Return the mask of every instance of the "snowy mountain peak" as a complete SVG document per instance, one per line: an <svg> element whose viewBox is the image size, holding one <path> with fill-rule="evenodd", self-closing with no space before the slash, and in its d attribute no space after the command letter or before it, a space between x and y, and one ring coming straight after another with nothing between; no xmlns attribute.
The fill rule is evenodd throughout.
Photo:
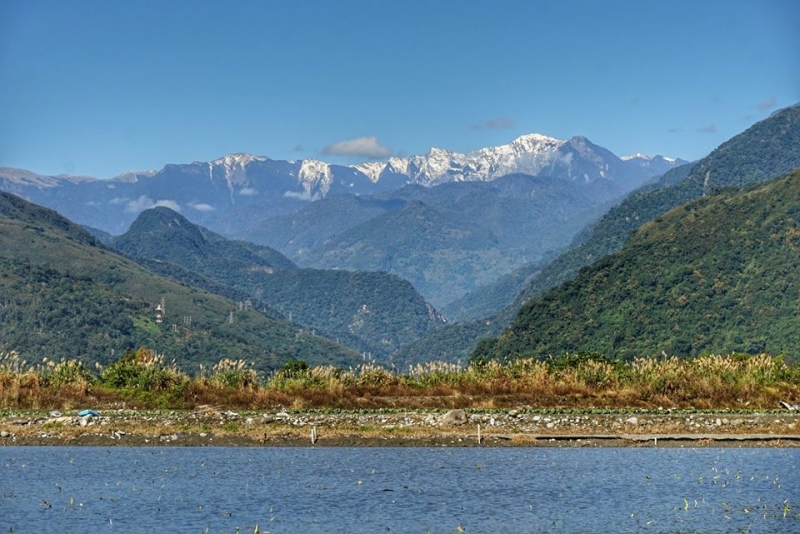
<svg viewBox="0 0 800 534"><path fill-rule="evenodd" d="M246 167L250 164L257 161L264 162L269 158L242 153L236 153L224 156L208 163L208 172L209 178L213 181L215 177L221 176L225 181L232 195L234 191L234 185L243 185L248 183L248 180Z"/></svg>
<svg viewBox="0 0 800 534"><path fill-rule="evenodd" d="M297 174L297 178L302 185L308 198L315 198L314 190L318 192L324 197L330 189L333 179L333 175L330 165L322 161L311 159L305 159L300 162L300 167Z"/></svg>
<svg viewBox="0 0 800 534"><path fill-rule="evenodd" d="M379 181L381 173L389 166L389 164L371 161L352 166L356 170L362 172L372 183L376 183Z"/></svg>
<svg viewBox="0 0 800 534"><path fill-rule="evenodd" d="M637 153L632 155L621 156L620 159L624 161L639 160L648 162L653 161L662 160L670 164L682 164L687 162L679 158L672 157L659 155L648 155L640 153Z"/></svg>
<svg viewBox="0 0 800 534"><path fill-rule="evenodd" d="M640 153L635 154L622 156L619 158L624 161L630 161L628 160L638 159L647 160L647 161L651 160L655 157ZM670 160L667 158L663 158L665 159Z"/></svg>
<svg viewBox="0 0 800 534"><path fill-rule="evenodd" d="M513 143L548 143L562 144L565 142L555 138L540 134L536 133L532 133L523 135L511 142Z"/></svg>
<svg viewBox="0 0 800 534"><path fill-rule="evenodd" d="M209 163L215 166L221 166L226 168L243 167L255 161L267 161L268 158L261 156L255 156L244 153L236 153L232 154L228 154Z"/></svg>

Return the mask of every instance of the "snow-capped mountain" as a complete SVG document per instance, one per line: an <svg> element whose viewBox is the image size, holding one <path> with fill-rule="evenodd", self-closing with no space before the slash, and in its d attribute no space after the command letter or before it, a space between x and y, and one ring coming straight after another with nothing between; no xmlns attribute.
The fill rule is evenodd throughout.
<svg viewBox="0 0 800 534"><path fill-rule="evenodd" d="M567 142L536 134L530 134L518 138L506 145L483 148L464 154L434 147L427 154L401 158L391 158L382 171L407 176L409 182L427 186L453 181L489 181L504 175L519 173L538 175L546 168L556 163L559 159L559 149Z"/></svg>
<svg viewBox="0 0 800 534"><path fill-rule="evenodd" d="M660 157L648 158L636 156L624 160L583 137L560 140L538 134L520 136L508 144L462 153L435 147L426 154L347 166L337 165L314 159L285 161L247 154L230 154L212 161L167 165L159 171L132 171L107 180L68 176L50 177L15 169L0 169L0 189L20 195L29 200L55 209L74 221L113 233L122 233L143 209L161 205L180 211L195 221L222 233L230 233L248 225L248 218L260 218L295 211L301 203L344 193L362 195L396 189L409 183L429 187L450 182L491 181L506 175L518 173L562 179L582 185L586 194L600 203L620 196L682 161Z"/></svg>
<svg viewBox="0 0 800 534"><path fill-rule="evenodd" d="M632 165L651 173L654 175L659 175L664 173L674 167L688 163L688 161L676 158L659 155L654 156L637 153L636 154L623 156L620 159L630 165Z"/></svg>
<svg viewBox="0 0 800 534"><path fill-rule="evenodd" d="M591 143L587 138L578 136L565 141L538 134L528 134L520 137L505 145L483 148L465 154L439 148L432 148L427 154L401 158L393 157L386 163L371 162L351 167L364 174L373 182L377 182L387 175L404 176L408 182L428 186L455 181L489 181L509 174L520 173L532 175L552 175L575 181L589 183L599 179L617 180L625 190L625 182L641 180L641 176L628 176L637 167L645 170L645 174L651 175L649 168L657 169L654 162L663 163L668 167L681 164L682 160L664 158L649 160L647 164L626 165L609 151Z"/></svg>

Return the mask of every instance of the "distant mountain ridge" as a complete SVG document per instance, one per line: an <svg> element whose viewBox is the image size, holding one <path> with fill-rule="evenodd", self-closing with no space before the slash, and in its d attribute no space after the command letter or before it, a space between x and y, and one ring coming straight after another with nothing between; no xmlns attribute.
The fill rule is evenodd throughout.
<svg viewBox="0 0 800 534"><path fill-rule="evenodd" d="M605 256L621 249L630 235L645 223L684 203L725 188L737 187L776 178L800 167L800 104L782 109L725 142L700 161L674 168L657 179L635 191L579 235L572 247L543 267L517 295L515 302L507 308L491 316L462 325L448 325L426 336L407 349L404 356L409 361L421 361L445 355L449 360L466 359L479 339L499 335L524 303L573 278L584 268Z"/></svg>
<svg viewBox="0 0 800 534"><path fill-rule="evenodd" d="M393 157L386 162L369 162L357 165L336 165L313 159L286 161L245 154L230 154L212 161L167 165L159 171L131 171L107 180L67 176L41 176L26 170L0 168L0 189L54 209L76 222L114 234L123 233L142 210L161 205L179 210L194 222L228 236L244 230L246 226L239 218L256 214L265 217L294 211L305 202L341 193L361 195L395 189L407 184L433 185L461 181L491 181L504 175L517 173L551 176L584 184L588 193L602 201L624 194L660 172L644 159L623 160L581 136L564 141L537 134L520 136L509 144L481 149L464 154L434 147L426 154L403 158ZM669 158L667 165L679 165L682 161Z"/></svg>

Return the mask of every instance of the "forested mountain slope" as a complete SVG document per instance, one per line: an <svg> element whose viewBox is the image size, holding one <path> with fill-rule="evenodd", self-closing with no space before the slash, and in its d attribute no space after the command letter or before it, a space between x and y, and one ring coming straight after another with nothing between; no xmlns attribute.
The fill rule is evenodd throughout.
<svg viewBox="0 0 800 534"><path fill-rule="evenodd" d="M302 359L319 364L354 365L361 361L357 353L284 322L269 318L251 307L157 275L138 264L111 251L84 230L51 210L37 206L8 193L0 193L0 351L16 350L27 360L74 358L90 363L106 364L117 359L129 348L149 347L190 372L197 372L199 364L210 365L224 358L244 359L263 371L278 368L291 359ZM167 307L162 323L157 323L155 307L163 301Z"/></svg>
<svg viewBox="0 0 800 534"><path fill-rule="evenodd" d="M783 109L722 144L702 160L670 170L654 183L644 186L630 195L589 228L573 247L542 268L541 272L532 279L509 308L489 318L478 320L468 328L451 324L430 334L404 351L409 361L435 359L445 344L450 358L466 359L480 338L498 335L514 316L523 303L562 283L575 277L580 269L609 254L619 250L632 232L648 221L683 203L721 188L734 187L778 177L800 166L800 104ZM472 332L476 336L453 336L445 331L451 328L458 328L462 331Z"/></svg>
<svg viewBox="0 0 800 534"><path fill-rule="evenodd" d="M192 284L191 273L214 281L237 291L256 301L265 302L291 320L361 352L371 353L374 358L384 361L402 345L409 344L445 321L416 291L409 282L383 272L355 272L336 270L300 269L275 250L245 242L230 241L208 230L193 224L181 215L167 208L160 207L145 211L134 222L127 233L110 241L114 248L137 259L146 260L149 267ZM176 265L186 270L177 273Z"/></svg>
<svg viewBox="0 0 800 534"><path fill-rule="evenodd" d="M662 354L692 356L707 353L740 352L782 354L794 360L800 352L800 330L796 327L800 318L800 270L800 169L789 176L739 192L731 190L708 196L683 205L645 225L617 252L582 270L576 278L526 303L510 327L495 341L481 343L474 356L495 359L530 357L541 358L566 352L590 351L621 358Z"/></svg>

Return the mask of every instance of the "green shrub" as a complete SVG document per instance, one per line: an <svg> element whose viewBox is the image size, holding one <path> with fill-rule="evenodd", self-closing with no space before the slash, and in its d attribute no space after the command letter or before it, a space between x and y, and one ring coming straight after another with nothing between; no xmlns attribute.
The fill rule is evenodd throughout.
<svg viewBox="0 0 800 534"><path fill-rule="evenodd" d="M134 388L148 391L165 390L186 380L186 376L175 368L174 364L168 367L164 365L163 356L157 354L149 349L140 349L135 352L128 350L120 360L103 369L100 375L100 382L104 385L115 388Z"/></svg>

